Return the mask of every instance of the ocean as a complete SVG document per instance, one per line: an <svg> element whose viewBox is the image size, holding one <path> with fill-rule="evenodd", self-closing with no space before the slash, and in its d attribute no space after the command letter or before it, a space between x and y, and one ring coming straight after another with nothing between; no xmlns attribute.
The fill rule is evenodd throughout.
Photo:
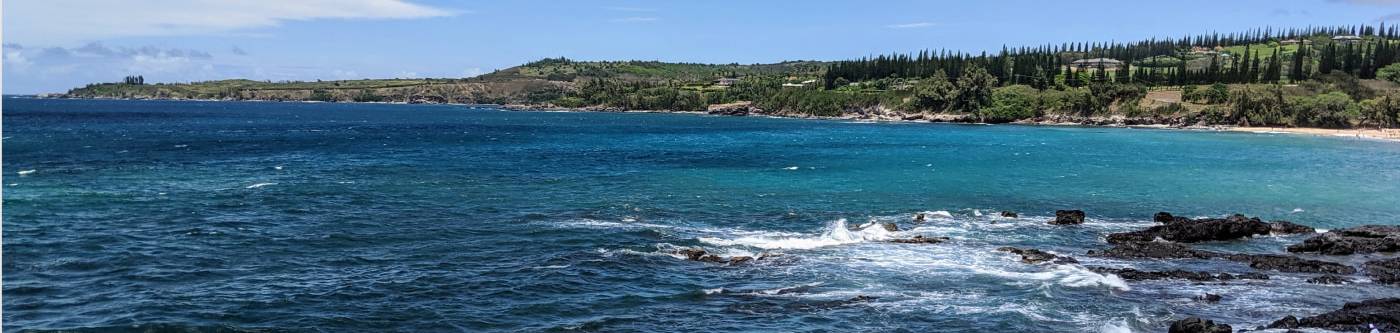
<svg viewBox="0 0 1400 333"><path fill-rule="evenodd" d="M862 122L671 114L508 111L488 106L245 102L5 99L3 107L3 330L148 331L303 331L787 332L912 331L1159 332L1175 320L1194 315L1246 329L1266 324L1286 315L1310 315L1338 308L1347 301L1400 296L1400 288L1367 283L1327 286L1304 283L1312 275L1269 272L1270 280L1199 283L1179 280L1131 281L1089 271L1086 266L1252 272L1246 264L1217 260L1134 261L1089 257L1084 252L1108 247L1103 235L1151 226L1153 212L1212 218L1236 213L1330 229L1400 221L1400 144L1347 138L1149 129ZM1195 245L1219 251L1278 253L1308 236L1295 234ZM1040 249L1077 257L1082 265L1032 265L996 248L1005 246ZM698 262L673 253L694 246L719 255L763 257L737 264ZM1047 225L1059 209L1084 209L1089 220L1082 226ZM898 244L885 241L919 235L951 238L941 244ZM899 232L862 226L872 222L896 222ZM1224 296L1218 304L1194 300L1206 292Z"/></svg>

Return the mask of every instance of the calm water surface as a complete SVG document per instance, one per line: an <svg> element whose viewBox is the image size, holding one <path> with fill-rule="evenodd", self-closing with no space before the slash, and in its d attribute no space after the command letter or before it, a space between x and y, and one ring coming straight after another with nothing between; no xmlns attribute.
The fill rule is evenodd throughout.
<svg viewBox="0 0 1400 333"><path fill-rule="evenodd" d="M1030 266L995 248L1011 245L1078 255L1085 265L1248 272L1244 265L1220 261L1140 262L1086 258L1083 251L1104 247L1103 234L1149 227L1151 214L1163 210L1190 216L1217 216L1236 212L1328 228L1400 222L1400 144L1337 138L1131 129L871 123L657 114L519 112L466 106L4 99L3 113L4 331L90 328L98 331L151 329L267 329L297 331L960 331L1163 331L1170 321L1195 314L1245 328L1265 324L1285 315L1318 313L1357 299L1400 295L1400 289L1369 284L1319 287L1301 282L1310 276L1274 273L1272 280L1224 285L1166 281L1128 283L1074 266ZM667 252L692 245L727 255L783 254L754 264L727 266L679 260ZM1202 245L1221 250L1279 254L1303 235ZM1055 209L1085 209L1091 220L1081 227L1053 227L1044 223ZM878 241L917 235L952 237L939 245L902 245ZM906 230L893 233L855 227L870 221L898 222ZM915 212L941 212L929 224L908 223ZM1226 297L1212 305L1190 299L1207 291ZM1022 213L1016 220L993 215L1003 209ZM864 302L843 302L862 295L877 298Z"/></svg>

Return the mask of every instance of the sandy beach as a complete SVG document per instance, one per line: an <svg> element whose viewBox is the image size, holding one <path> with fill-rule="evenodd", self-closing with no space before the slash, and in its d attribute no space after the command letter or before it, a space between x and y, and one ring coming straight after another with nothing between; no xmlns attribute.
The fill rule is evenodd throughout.
<svg viewBox="0 0 1400 333"><path fill-rule="evenodd" d="M1367 139L1375 139L1400 142L1400 129L1337 129L1303 128L1263 127L1224 127L1225 130L1258 133L1278 133L1299 134L1340 137L1351 137Z"/></svg>

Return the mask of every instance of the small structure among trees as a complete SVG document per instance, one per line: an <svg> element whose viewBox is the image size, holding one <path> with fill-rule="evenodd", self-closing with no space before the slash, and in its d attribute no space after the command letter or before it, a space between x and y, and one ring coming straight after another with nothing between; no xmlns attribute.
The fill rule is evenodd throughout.
<svg viewBox="0 0 1400 333"><path fill-rule="evenodd" d="M144 77L140 75L133 76L126 76L123 81L124 84L135 85L144 85Z"/></svg>
<svg viewBox="0 0 1400 333"><path fill-rule="evenodd" d="M1094 58L1092 59L1084 59L1071 62L1072 66L1082 69L1092 68L1114 70L1121 68L1125 64L1121 61L1107 58Z"/></svg>

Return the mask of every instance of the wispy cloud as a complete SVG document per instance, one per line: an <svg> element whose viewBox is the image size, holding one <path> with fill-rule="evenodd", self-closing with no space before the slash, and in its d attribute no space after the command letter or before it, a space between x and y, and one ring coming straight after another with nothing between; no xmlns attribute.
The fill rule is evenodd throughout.
<svg viewBox="0 0 1400 333"><path fill-rule="evenodd" d="M661 20L656 17L627 17L625 18L619 18L610 20L610 22L619 23L636 23L655 22Z"/></svg>
<svg viewBox="0 0 1400 333"><path fill-rule="evenodd" d="M466 12L448 10L413 3L403 0L310 0L288 1L277 0L191 1L135 0L119 1L92 0L56 0L52 1L15 1L6 3L6 11L13 15L6 16L6 40L24 43L66 44L123 37L217 34L243 30L278 26L285 22L324 19L411 19L450 16Z"/></svg>
<svg viewBox="0 0 1400 333"><path fill-rule="evenodd" d="M914 23L894 24L885 26L886 28L895 29L909 29L930 27L936 24L929 22L912 22Z"/></svg>

